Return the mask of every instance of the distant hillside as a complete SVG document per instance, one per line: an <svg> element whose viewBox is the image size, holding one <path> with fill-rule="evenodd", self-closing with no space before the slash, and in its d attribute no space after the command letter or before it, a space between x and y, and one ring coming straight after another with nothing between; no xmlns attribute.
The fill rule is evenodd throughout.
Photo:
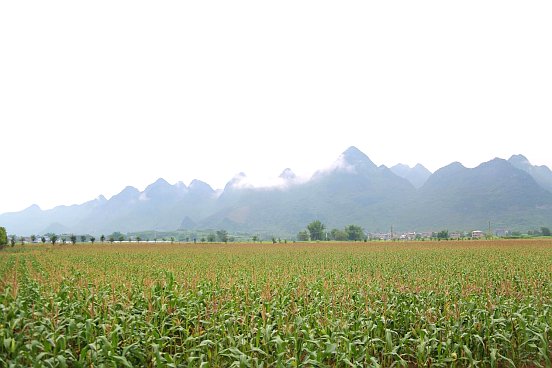
<svg viewBox="0 0 552 368"><path fill-rule="evenodd" d="M203 222L204 226L216 228L223 227L237 230L286 232L295 233L315 218L335 227L341 227L351 223L359 223L366 227L371 226L386 228L392 218L392 214L399 204L415 193L415 188L406 180L395 175L388 168L378 168L367 156L353 146L343 153L329 171L318 171L308 183L292 185L283 189L238 189L227 186L217 204L217 211Z"/></svg>
<svg viewBox="0 0 552 368"><path fill-rule="evenodd" d="M536 166L532 165L526 157L522 155L513 155L508 161L515 167L524 171L531 175L539 185L546 189L550 192L552 192L552 171L546 166Z"/></svg>
<svg viewBox="0 0 552 368"><path fill-rule="evenodd" d="M391 171L397 175L408 180L416 189L422 187L429 178L431 176L431 172L421 164L418 164L411 168L407 165L402 164L398 164L392 167L391 166Z"/></svg>
<svg viewBox="0 0 552 368"><path fill-rule="evenodd" d="M552 194L540 187L529 174L512 166L509 162L501 159L495 159L472 169L467 169L459 163L454 163L435 172L419 192L409 214L405 217L405 221L412 220L415 227L430 224L444 228L457 229L467 229L484 228L484 224L490 221L496 226L513 227L517 228L522 227L539 226L547 224L552 214Z"/></svg>
<svg viewBox="0 0 552 368"><path fill-rule="evenodd" d="M312 221L319 218L329 229L355 223L370 231L386 231L393 225L396 230L432 231L446 228L461 230L484 229L490 220L493 225L513 229L552 225L552 174L546 166L533 166L522 155L512 156L509 160L495 159L469 170L459 163L450 164L432 174L420 164L412 168L400 164L390 168L375 165L369 157L355 147L350 147L327 169L318 171L307 181L299 181L291 169L285 169L279 177L279 185L257 189L247 184L246 175L241 173L231 179L222 191L216 191L207 184L196 179L187 186L180 182L172 185L160 178L142 191L130 186L108 200L102 196L80 205L61 206L45 211L34 205L22 211L0 215L0 225L6 227L9 233L22 234L42 234L48 232L107 234L116 231L126 232L212 229L292 236Z"/></svg>

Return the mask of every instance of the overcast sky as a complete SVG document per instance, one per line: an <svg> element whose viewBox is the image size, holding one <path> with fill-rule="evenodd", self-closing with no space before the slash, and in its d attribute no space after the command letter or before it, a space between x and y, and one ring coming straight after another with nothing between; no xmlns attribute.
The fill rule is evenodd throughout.
<svg viewBox="0 0 552 368"><path fill-rule="evenodd" d="M109 198L129 184L141 189L161 176L172 183L200 178L218 189L240 171L259 181L276 176L288 166L303 177L333 162L342 151L354 144L378 164L421 163L433 171L456 160L470 168L489 159L523 153L535 164L552 165L552 2L548 1L275 1L108 1L0 1L0 212L20 210L34 203L44 208L83 202L102 194Z"/></svg>

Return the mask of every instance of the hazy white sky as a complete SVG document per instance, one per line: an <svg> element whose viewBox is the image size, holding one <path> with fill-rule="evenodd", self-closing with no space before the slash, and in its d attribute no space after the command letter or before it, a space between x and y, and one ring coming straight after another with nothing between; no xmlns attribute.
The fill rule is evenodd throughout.
<svg viewBox="0 0 552 368"><path fill-rule="evenodd" d="M37 202L42 208L83 202L104 193L108 198L130 184L141 189L161 176L171 182L201 179L219 189L240 170L257 179L276 177L286 166L305 176L333 161L347 146L356 145L377 164L422 163L432 171L457 160L470 167L497 156L505 158L523 152L534 164L552 165L551 144L552 98L552 2L548 1L271 1L6 1L0 2L0 212L19 210Z"/></svg>

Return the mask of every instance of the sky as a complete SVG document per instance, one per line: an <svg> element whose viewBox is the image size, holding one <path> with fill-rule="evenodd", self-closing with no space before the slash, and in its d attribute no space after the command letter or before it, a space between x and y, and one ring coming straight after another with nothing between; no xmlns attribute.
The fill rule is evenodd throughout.
<svg viewBox="0 0 552 368"><path fill-rule="evenodd" d="M34 203L45 209L64 204L82 203L102 194L109 198L130 184L141 190L161 176L172 183L200 179L220 189L238 172L244 172L254 181L268 181L288 166L305 178L334 161L348 146L357 146L377 164L423 164L432 171L457 160L470 168L493 158L523 153L532 163L551 167L552 77L552 2L548 1L274 1L51 1L2 1L0 9L0 213L20 210Z"/></svg>

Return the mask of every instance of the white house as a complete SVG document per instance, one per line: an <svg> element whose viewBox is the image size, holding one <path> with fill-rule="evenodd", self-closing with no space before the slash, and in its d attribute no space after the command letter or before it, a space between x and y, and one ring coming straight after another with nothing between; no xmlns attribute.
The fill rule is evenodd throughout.
<svg viewBox="0 0 552 368"><path fill-rule="evenodd" d="M478 238L476 239L482 238L486 235L485 234L483 231L475 230L477 231L472 231L472 238Z"/></svg>

